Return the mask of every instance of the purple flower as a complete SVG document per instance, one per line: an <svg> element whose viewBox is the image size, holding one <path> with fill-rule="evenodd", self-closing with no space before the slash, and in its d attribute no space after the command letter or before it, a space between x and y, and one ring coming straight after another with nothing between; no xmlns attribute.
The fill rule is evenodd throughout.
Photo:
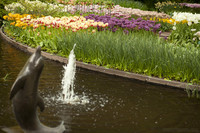
<svg viewBox="0 0 200 133"><path fill-rule="evenodd" d="M157 24L156 23L155 28L157 28L157 29L161 27L161 24Z"/></svg>
<svg viewBox="0 0 200 133"><path fill-rule="evenodd" d="M161 35L162 31L159 31L159 35Z"/></svg>
<svg viewBox="0 0 200 133"><path fill-rule="evenodd" d="M137 20L138 22L142 20L142 18L138 18Z"/></svg>
<svg viewBox="0 0 200 133"><path fill-rule="evenodd" d="M112 32L116 32L117 30L117 28L113 28L112 31Z"/></svg>
<svg viewBox="0 0 200 133"><path fill-rule="evenodd" d="M140 30L143 28L140 26L137 28Z"/></svg>
<svg viewBox="0 0 200 133"><path fill-rule="evenodd" d="M135 19L133 18L131 18L131 21L135 21Z"/></svg>
<svg viewBox="0 0 200 133"><path fill-rule="evenodd" d="M129 34L129 31L125 29L123 32L126 34Z"/></svg>
<svg viewBox="0 0 200 133"><path fill-rule="evenodd" d="M107 30L107 29L114 32L118 30L116 28L120 27L122 28L127 28L133 31L134 30L138 30L143 29L147 31L150 31L155 32L160 28L161 24L156 24L155 21L145 20L141 19L143 18L138 18L136 21L133 17L131 20L125 19L123 18L119 19L115 17L107 16L109 15L102 16L91 14L85 17L87 19L91 19L97 22L98 22L102 21L100 22L108 23L108 28L104 29L103 30ZM98 31L102 31L102 30L99 26L99 29L97 26ZM126 29L125 32L127 32L126 30L128 29Z"/></svg>
<svg viewBox="0 0 200 133"><path fill-rule="evenodd" d="M131 29L133 29L137 26L135 24L131 24Z"/></svg>
<svg viewBox="0 0 200 133"><path fill-rule="evenodd" d="M147 32L148 31L151 29L147 26L144 26L144 28Z"/></svg>
<svg viewBox="0 0 200 133"><path fill-rule="evenodd" d="M121 28L122 26L122 28L126 28L126 25L122 24Z"/></svg>
<svg viewBox="0 0 200 133"><path fill-rule="evenodd" d="M152 28L153 26L154 28L153 24L148 24L148 27Z"/></svg>

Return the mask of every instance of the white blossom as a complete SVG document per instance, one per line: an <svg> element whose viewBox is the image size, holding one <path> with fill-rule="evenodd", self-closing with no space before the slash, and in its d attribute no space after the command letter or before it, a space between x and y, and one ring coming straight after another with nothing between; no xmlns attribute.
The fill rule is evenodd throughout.
<svg viewBox="0 0 200 133"><path fill-rule="evenodd" d="M196 31L196 29L191 29L191 31Z"/></svg>
<svg viewBox="0 0 200 133"><path fill-rule="evenodd" d="M176 20L174 21L179 21L180 22L184 20L187 20L188 22L189 27L191 25L193 24L191 23L195 23L195 24L199 23L200 19L200 14L195 14L197 13L193 14L193 13L182 12L176 13L178 12L174 12L172 18Z"/></svg>
<svg viewBox="0 0 200 133"><path fill-rule="evenodd" d="M173 26L173 30L176 30L176 26Z"/></svg>

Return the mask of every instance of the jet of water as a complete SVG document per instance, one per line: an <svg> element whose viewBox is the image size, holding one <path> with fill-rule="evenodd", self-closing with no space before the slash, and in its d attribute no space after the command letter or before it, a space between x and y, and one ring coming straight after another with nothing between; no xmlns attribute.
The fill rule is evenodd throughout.
<svg viewBox="0 0 200 133"><path fill-rule="evenodd" d="M74 49L76 45L75 43L74 46L70 53L68 62L67 66L65 65L63 66L64 70L64 75L62 81L62 87L63 91L62 92L63 96L63 100L66 101L71 101L75 98L74 89L75 71L76 73L76 60L74 52Z"/></svg>
<svg viewBox="0 0 200 133"><path fill-rule="evenodd" d="M74 84L76 69L76 60L75 56L74 51L76 44L74 44L73 48L70 53L68 62L67 66L65 65L63 66L64 70L64 75L61 83L62 85L62 91L63 89L62 93L63 101L69 103L73 104L76 103L76 104L79 103L83 103L81 104L89 102L86 98L85 96L81 97L77 96L74 92Z"/></svg>

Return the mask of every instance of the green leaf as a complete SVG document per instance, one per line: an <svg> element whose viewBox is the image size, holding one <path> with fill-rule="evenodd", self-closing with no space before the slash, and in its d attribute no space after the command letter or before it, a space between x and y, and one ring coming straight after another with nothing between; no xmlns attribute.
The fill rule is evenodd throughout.
<svg viewBox="0 0 200 133"><path fill-rule="evenodd" d="M43 44L45 43L41 42L38 44L42 47L45 45Z"/></svg>

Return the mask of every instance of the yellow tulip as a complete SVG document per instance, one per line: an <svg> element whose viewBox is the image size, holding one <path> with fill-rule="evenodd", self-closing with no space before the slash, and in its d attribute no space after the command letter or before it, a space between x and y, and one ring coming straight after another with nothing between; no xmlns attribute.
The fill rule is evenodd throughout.
<svg viewBox="0 0 200 133"><path fill-rule="evenodd" d="M10 25L15 25L15 22L11 22L13 23L10 23Z"/></svg>
<svg viewBox="0 0 200 133"><path fill-rule="evenodd" d="M18 23L16 23L15 26L18 27L21 25Z"/></svg>
<svg viewBox="0 0 200 133"><path fill-rule="evenodd" d="M12 17L13 14L12 13L8 13L8 16L11 17Z"/></svg>
<svg viewBox="0 0 200 133"><path fill-rule="evenodd" d="M3 18L5 21L8 17L9 16L3 16Z"/></svg>

